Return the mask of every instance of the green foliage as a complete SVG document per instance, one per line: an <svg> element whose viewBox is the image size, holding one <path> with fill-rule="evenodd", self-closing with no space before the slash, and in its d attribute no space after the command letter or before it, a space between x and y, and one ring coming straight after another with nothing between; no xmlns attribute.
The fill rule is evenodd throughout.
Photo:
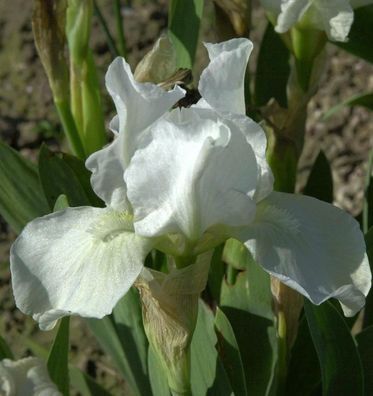
<svg viewBox="0 0 373 396"><path fill-rule="evenodd" d="M373 53L372 49L373 33L373 5L368 5L368 6L357 8L354 12L354 21L348 37L348 42L332 42L336 45L351 53L368 61L369 62L373 63Z"/></svg>
<svg viewBox="0 0 373 396"><path fill-rule="evenodd" d="M221 292L221 308L231 325L239 347L246 377L247 393L257 395L269 395L275 392L276 382L276 368L278 348L276 331L272 307L272 299L269 276L255 263L250 254L238 241L230 240L227 244L223 255L230 265L236 268L245 268L237 274L234 284L229 284L224 280Z"/></svg>
<svg viewBox="0 0 373 396"><path fill-rule="evenodd" d="M326 302L319 306L315 306L311 303L305 300L305 312L311 335L319 360L321 370L323 395L328 396L347 396L354 395L359 396L364 394L364 380L361 360L354 340L344 320L337 310L330 302Z"/></svg>
<svg viewBox="0 0 373 396"><path fill-rule="evenodd" d="M234 334L233 328L225 315L221 309L217 308L215 319L215 330L218 336L218 349L220 357L226 372L230 380L231 385L235 395L240 395L244 396L248 394L247 391L244 369L242 361L238 343Z"/></svg>
<svg viewBox="0 0 373 396"><path fill-rule="evenodd" d="M147 342L142 325L141 314L141 309L139 303L138 296L135 290L132 290L119 301L114 310L113 314L101 319L88 319L87 322L90 329L97 339L104 351L112 358L114 363L123 377L128 383L134 395L139 395L150 394L150 385L146 365L148 360L147 353Z"/></svg>
<svg viewBox="0 0 373 396"><path fill-rule="evenodd" d="M153 348L149 345L148 356L149 378L151 386L153 396L171 396L170 391L168 385L167 377L165 373L162 365Z"/></svg>
<svg viewBox="0 0 373 396"><path fill-rule="evenodd" d="M356 335L356 340L358 345L358 349L364 371L364 395L368 396L373 394L373 340L373 326L372 326L365 329L360 333Z"/></svg>
<svg viewBox="0 0 373 396"><path fill-rule="evenodd" d="M285 395L300 396L309 396L318 394L314 391L318 390L321 385L321 372L318 357L312 340L307 322L306 317L303 317L299 325L297 337L291 350L288 369Z"/></svg>
<svg viewBox="0 0 373 396"><path fill-rule="evenodd" d="M332 173L330 165L328 160L323 152L324 151L320 151L313 166L303 193L306 195L316 198L329 203L333 203L333 184Z"/></svg>
<svg viewBox="0 0 373 396"><path fill-rule="evenodd" d="M0 336L0 360L5 359L12 359L13 361L14 357L13 354L11 350L3 337Z"/></svg>
<svg viewBox="0 0 373 396"><path fill-rule="evenodd" d="M57 386L61 393L65 396L69 396L69 374L68 363L69 341L69 328L70 318L66 317L61 319L57 333L52 347L50 351L47 363L47 366L50 377Z"/></svg>
<svg viewBox="0 0 373 396"><path fill-rule="evenodd" d="M255 103L259 106L263 106L272 98L276 99L279 104L286 109L287 101L286 88L290 72L290 67L289 63L290 53L278 34L275 32L272 24L268 23L259 51L255 79Z"/></svg>
<svg viewBox="0 0 373 396"><path fill-rule="evenodd" d="M51 152L44 144L40 150L38 163L40 179L43 190L51 209L53 208L58 197L62 194L66 195L71 206L81 206L85 205L102 206L102 203L93 192L89 181L90 173L84 166L84 162L75 157L62 153L57 153Z"/></svg>
<svg viewBox="0 0 373 396"><path fill-rule="evenodd" d="M192 69L194 62L198 42L200 26L203 10L204 0L191 0L187 1L181 0L170 0L169 5L169 19L168 24L169 32L169 36L175 47L177 54L177 67Z"/></svg>
<svg viewBox="0 0 373 396"><path fill-rule="evenodd" d="M373 93L363 93L365 94L361 94L355 95L334 106L330 109L324 114L323 119L326 120L337 113L338 112L343 108L347 106L351 107L356 106L361 106L366 108L370 110L373 110Z"/></svg>
<svg viewBox="0 0 373 396"><path fill-rule="evenodd" d="M70 382L73 388L78 391L81 396L110 396L111 394L89 376L77 368L70 365L69 372Z"/></svg>
<svg viewBox="0 0 373 396"><path fill-rule="evenodd" d="M35 166L6 144L0 141L0 213L15 232L19 233L26 224L33 219L49 212L39 181L38 172Z"/></svg>
<svg viewBox="0 0 373 396"><path fill-rule="evenodd" d="M148 344L143 325L142 318L141 306L137 290L132 287L123 298L119 302L113 310L113 318L118 336L122 344L122 348L126 356L129 366L128 370L132 371L135 379L142 394L148 394L145 392L150 392L150 386L148 376L147 360Z"/></svg>

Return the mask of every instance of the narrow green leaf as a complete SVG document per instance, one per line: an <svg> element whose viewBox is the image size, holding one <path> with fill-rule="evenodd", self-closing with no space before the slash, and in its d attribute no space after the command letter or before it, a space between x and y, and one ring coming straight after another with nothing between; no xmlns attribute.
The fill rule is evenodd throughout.
<svg viewBox="0 0 373 396"><path fill-rule="evenodd" d="M240 270L236 279L236 283L232 286L223 281L221 292L221 305L234 307L268 319L273 321L272 296L270 288L270 279L268 274L257 264L256 264L247 248L241 242L231 239L226 242L223 254L223 260L228 264L236 269Z"/></svg>
<svg viewBox="0 0 373 396"><path fill-rule="evenodd" d="M105 206L103 202L94 192L92 188L90 180L91 176L91 172L85 167L84 161L74 156L62 152L61 156L63 160L69 167L73 171L85 193L88 198L90 205L97 207L103 207Z"/></svg>
<svg viewBox="0 0 373 396"><path fill-rule="evenodd" d="M373 326L370 326L362 331L362 332L356 335L356 340L358 345L358 349L362 363L364 371L364 395L368 396L373 394Z"/></svg>
<svg viewBox="0 0 373 396"><path fill-rule="evenodd" d="M236 395L247 395L246 381L245 378L244 369L238 344L232 327L222 310L217 308L215 319L215 326L218 337L218 349L221 360L230 379L233 390Z"/></svg>
<svg viewBox="0 0 373 396"><path fill-rule="evenodd" d="M21 156L20 154L4 143L0 141L0 213L7 223L12 227L15 232L19 233L28 222L39 216L49 213L49 209L44 197L39 181L37 169L32 163Z"/></svg>
<svg viewBox="0 0 373 396"><path fill-rule="evenodd" d="M11 350L3 337L0 336L0 360L5 359L5 358L13 360L14 358L13 354Z"/></svg>
<svg viewBox="0 0 373 396"><path fill-rule="evenodd" d="M356 106L361 106L366 108L370 110L373 110L373 93L363 93L365 94L361 94L355 95L334 106L330 109L324 114L323 119L324 121L328 119L335 114L347 106L351 107Z"/></svg>
<svg viewBox="0 0 373 396"><path fill-rule="evenodd" d="M214 327L214 316L210 308L200 300L199 306L198 317L196 327L191 344L191 383L193 395L229 395L232 393L229 378L226 374L223 365L218 357L218 353L216 349L217 339Z"/></svg>
<svg viewBox="0 0 373 396"><path fill-rule="evenodd" d="M110 392L108 391L90 377L77 368L70 365L69 370L70 382L72 387L79 392L79 395L84 396L97 396L95 395L104 396L111 396Z"/></svg>
<svg viewBox="0 0 373 396"><path fill-rule="evenodd" d="M369 5L367 6L358 8L354 10L354 21L348 36L348 41L344 42L331 42L334 44L355 55L373 63L373 53L372 49L373 35L373 5Z"/></svg>
<svg viewBox="0 0 373 396"><path fill-rule="evenodd" d="M223 365L219 359L217 349L216 351L217 337L214 328L214 316L211 310L200 299L198 317L196 326L191 343L191 386L193 395L229 396L233 395L233 391ZM163 368L152 348L149 348L148 363L149 361L149 373L152 390L154 396L166 396L170 394L167 383L167 378Z"/></svg>
<svg viewBox="0 0 373 396"><path fill-rule="evenodd" d="M84 167L84 163L80 160L67 154L51 152L44 144L40 149L39 158L39 171L40 179L43 190L51 209L53 208L58 197L62 194L66 195L71 206L77 206L88 205L101 206L100 200L94 195L89 182L90 172Z"/></svg>
<svg viewBox="0 0 373 396"><path fill-rule="evenodd" d="M169 390L167 378L162 365L157 356L153 348L149 345L148 356L149 378L151 386L153 396L170 396L170 390Z"/></svg>
<svg viewBox="0 0 373 396"><path fill-rule="evenodd" d="M256 264L247 250L235 249L236 255L226 254L225 258L230 257L230 264L241 269L244 263L246 269L238 273L235 283L231 285L224 281L222 286L221 299L221 306L231 325L238 343L246 377L247 393L255 395L269 395L276 384L277 343L276 331L272 309L272 299L269 275Z"/></svg>
<svg viewBox="0 0 373 396"><path fill-rule="evenodd" d="M102 348L112 359L122 376L128 383L131 389L133 395L140 396L147 393L142 392L143 389L148 389L148 382L141 383L140 379L144 376L142 372L138 373L133 370L131 358L130 352L136 353L135 346L133 346L133 340L121 339L112 314L101 319L87 319L87 323L90 329L97 339ZM128 344L128 350L122 346ZM123 328L119 331L123 334L124 329Z"/></svg>
<svg viewBox="0 0 373 396"><path fill-rule="evenodd" d="M61 194L57 199L54 206L53 210L54 212L65 209L65 208L69 207L69 202L67 196L63 194Z"/></svg>
<svg viewBox="0 0 373 396"><path fill-rule="evenodd" d="M133 377L141 394L150 394L150 385L148 377L147 361L148 343L145 333L142 320L142 314L140 302L137 290L132 287L123 298L117 304L113 311L113 319L117 331L118 337L121 342L123 351L127 361L128 370L132 372L131 377Z"/></svg>
<svg viewBox="0 0 373 396"><path fill-rule="evenodd" d="M208 280L208 289L213 299L219 304L222 284L224 278L225 272L225 265L222 260L222 256L224 247L224 243L214 249L213 255L211 261Z"/></svg>
<svg viewBox="0 0 373 396"><path fill-rule="evenodd" d="M222 256L222 260L226 263L230 265L234 268L238 270L246 270L252 259L246 247L242 243L237 240L233 239L228 239L225 244Z"/></svg>
<svg viewBox="0 0 373 396"><path fill-rule="evenodd" d="M287 100L286 87L290 72L290 68L289 61L290 53L278 34L275 32L272 24L268 23L267 27L262 40L259 52L256 70L255 83L255 102L257 106L265 105L273 97L282 107L287 108Z"/></svg>
<svg viewBox="0 0 373 396"><path fill-rule="evenodd" d="M331 168L328 160L322 150L320 152L313 166L303 193L306 195L316 198L329 203L333 202L333 181Z"/></svg>
<svg viewBox="0 0 373 396"><path fill-rule="evenodd" d="M204 395L214 382L216 370L217 358L218 355L215 346L217 342L217 338L214 329L214 317L210 309L201 301L200 301L196 328L193 337L191 345L191 373L192 395Z"/></svg>
<svg viewBox="0 0 373 396"><path fill-rule="evenodd" d="M339 396L349 395L359 396L364 394L364 380L363 376L362 365L356 345L348 327L337 310L330 302L326 302L319 306L315 306L311 303L305 300L305 312L311 335L319 360L322 377L322 387L324 396L338 395Z"/></svg>
<svg viewBox="0 0 373 396"><path fill-rule="evenodd" d="M169 36L175 47L177 54L177 67L192 69L195 57L198 41L200 26L203 10L204 0L170 0L169 5L169 20L168 24L169 32Z"/></svg>
<svg viewBox="0 0 373 396"><path fill-rule="evenodd" d="M321 374L318 357L312 341L306 318L304 316L300 323L296 340L291 350L288 368L286 388L285 394L295 396L309 396L314 395L315 390L321 385Z"/></svg>
<svg viewBox="0 0 373 396"><path fill-rule="evenodd" d="M54 342L50 351L47 363L48 371L50 376L52 380L57 386L61 393L65 396L69 396L69 375L68 364L69 342L69 317L65 317L61 319L57 333Z"/></svg>

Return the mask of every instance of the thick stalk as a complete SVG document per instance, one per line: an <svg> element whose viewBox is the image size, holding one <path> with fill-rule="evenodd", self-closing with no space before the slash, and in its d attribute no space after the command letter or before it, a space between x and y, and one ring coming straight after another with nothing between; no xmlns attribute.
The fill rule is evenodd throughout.
<svg viewBox="0 0 373 396"><path fill-rule="evenodd" d="M71 103L72 115L73 115L77 129L82 141L84 141L83 126L83 118L82 95L81 83L82 79L82 70L83 64L77 64L71 61L70 74L70 81Z"/></svg>
<svg viewBox="0 0 373 396"><path fill-rule="evenodd" d="M67 100L56 100L55 105L65 133L67 137L70 146L73 154L82 159L86 158L82 142L75 124L74 119L71 113L70 106Z"/></svg>

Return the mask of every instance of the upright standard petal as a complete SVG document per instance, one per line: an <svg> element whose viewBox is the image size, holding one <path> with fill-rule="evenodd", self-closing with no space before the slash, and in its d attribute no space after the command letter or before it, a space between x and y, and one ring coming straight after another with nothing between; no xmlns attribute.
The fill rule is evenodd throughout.
<svg viewBox="0 0 373 396"><path fill-rule="evenodd" d="M6 359L1 360L0 365L0 394L4 396L25 396L29 395L46 396L62 396L55 385L50 378L45 363L40 359L33 357L28 357L17 361Z"/></svg>
<svg viewBox="0 0 373 396"><path fill-rule="evenodd" d="M310 6L311 6L312 0L281 0L281 12L277 19L277 23L275 28L276 32L280 33L284 33L287 31L298 22Z"/></svg>
<svg viewBox="0 0 373 396"><path fill-rule="evenodd" d="M339 300L346 315L350 317L362 308L371 285L371 274L367 257L365 253L365 246L364 239L358 224L352 217L341 210L331 205L310 197L274 192L270 196L257 205L257 213L255 222L244 231L239 237L251 251L258 264L262 265L267 272L310 299L314 304L320 304L329 298L333 297Z"/></svg>
<svg viewBox="0 0 373 396"><path fill-rule="evenodd" d="M324 28L330 40L343 42L346 41L354 18L353 10L348 0L313 0L313 6L317 9L317 13L324 26Z"/></svg>
<svg viewBox="0 0 373 396"><path fill-rule="evenodd" d="M94 191L106 204L109 207L116 210L126 210L128 207L128 203L126 195L126 186L124 180L124 172L125 168L122 157L123 137L122 135L115 136L114 141L104 148L90 155L85 164L87 168L92 172L91 179L91 184Z"/></svg>
<svg viewBox="0 0 373 396"><path fill-rule="evenodd" d="M110 313L117 302L128 290L142 270L145 257L152 247L152 241L134 234L131 219L124 214L107 209L81 207L79 208L70 208L37 219L28 224L13 245L11 251L11 262L12 284L17 307L23 312L31 315L38 321L41 328L46 330L52 328L58 318L72 314L88 317L100 318Z"/></svg>
<svg viewBox="0 0 373 396"><path fill-rule="evenodd" d="M252 42L247 39L241 38L239 39L234 39L217 44L205 44L209 54L210 62L201 75L199 83L199 90L204 101L214 109L221 111L228 111L234 113L245 114L244 85L245 74L247 63L253 47Z"/></svg>
<svg viewBox="0 0 373 396"><path fill-rule="evenodd" d="M172 91L166 91L154 84L150 83L138 83L134 78L129 66L123 58L116 58L111 64L106 75L106 86L114 101L119 119L119 133L126 135L123 141L122 162L126 165L128 164L131 156L136 148L138 141L139 134L171 108L174 104L184 96L185 91L176 85Z"/></svg>
<svg viewBox="0 0 373 396"><path fill-rule="evenodd" d="M249 223L255 214L255 204L252 198L257 184L257 165L254 152L239 129L225 120L221 119L211 110L186 109L180 112L177 108L167 120L163 119L153 125L150 131L152 135L151 143L143 149L137 151L125 173L125 179L128 189L128 197L135 213L135 231L141 235L152 236L170 232L182 233L190 240L197 240L208 227L220 224L236 226ZM204 112L209 112L211 118L200 116Z"/></svg>
<svg viewBox="0 0 373 396"><path fill-rule="evenodd" d="M255 201L258 202L264 198L273 191L274 177L266 159L267 138L264 131L261 126L246 116L237 114L226 114L225 117L233 122L242 132L253 149L255 153L258 167L258 180L256 190L254 196Z"/></svg>

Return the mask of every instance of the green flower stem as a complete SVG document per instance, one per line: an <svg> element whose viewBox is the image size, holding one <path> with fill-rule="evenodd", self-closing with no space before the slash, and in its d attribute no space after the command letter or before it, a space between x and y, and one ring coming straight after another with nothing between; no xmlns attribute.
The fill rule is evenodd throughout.
<svg viewBox="0 0 373 396"><path fill-rule="evenodd" d="M70 81L71 103L71 108L72 112L78 132L82 141L84 141L83 130L83 120L82 97L81 83L82 77L81 78L82 68L82 64L76 64L72 60L70 70Z"/></svg>
<svg viewBox="0 0 373 396"><path fill-rule="evenodd" d="M118 45L119 51L119 55L125 58L127 54L125 37L123 27L123 22L121 12L121 1L119 0L114 0L114 8L115 16L117 31Z"/></svg>
<svg viewBox="0 0 373 396"><path fill-rule="evenodd" d="M322 51L327 41L325 33L317 30L311 29L298 28L294 27L291 30L292 47L295 58L295 62L298 82L303 91L307 92L309 88L311 80L313 67L314 67L314 62L316 58Z"/></svg>
<svg viewBox="0 0 373 396"><path fill-rule="evenodd" d="M70 109L70 106L67 100L59 100L55 100L55 105L58 113L70 146L73 153L78 157L82 159L86 158L82 142L79 135L75 122Z"/></svg>
<svg viewBox="0 0 373 396"><path fill-rule="evenodd" d="M293 193L295 188L297 166L299 154L294 142L290 139L285 138L281 136L276 135L270 138L267 154L267 159L274 175L274 189L277 191Z"/></svg>

